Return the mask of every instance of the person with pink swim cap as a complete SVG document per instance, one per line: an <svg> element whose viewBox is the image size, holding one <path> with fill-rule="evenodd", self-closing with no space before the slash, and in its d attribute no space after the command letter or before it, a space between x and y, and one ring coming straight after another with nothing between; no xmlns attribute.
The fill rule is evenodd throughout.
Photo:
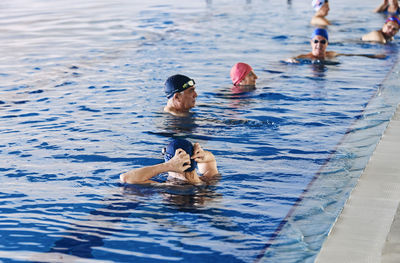
<svg viewBox="0 0 400 263"><path fill-rule="evenodd" d="M258 79L257 75L254 72L251 66L245 63L240 62L235 64L232 68L230 72L230 76L232 80L233 85L236 87L251 87L254 89L256 84L256 80Z"/></svg>
<svg viewBox="0 0 400 263"><path fill-rule="evenodd" d="M325 17L328 15L329 9L330 11L328 0L313 0L312 3L312 5L314 9L316 12L312 19L310 23L315 26L325 27L332 24L328 21Z"/></svg>

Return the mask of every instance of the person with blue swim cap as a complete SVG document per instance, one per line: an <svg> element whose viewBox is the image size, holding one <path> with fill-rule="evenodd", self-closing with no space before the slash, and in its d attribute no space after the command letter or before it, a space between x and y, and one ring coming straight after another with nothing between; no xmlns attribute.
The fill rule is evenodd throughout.
<svg viewBox="0 0 400 263"><path fill-rule="evenodd" d="M339 56L361 56L371 58L377 58L381 59L387 56L383 54L376 54L378 55L370 54L349 54L339 53L332 51L326 51L328 44L329 39L327 30L322 28L316 28L313 32L311 36L311 40L310 42L312 49L311 53L299 55L293 58L286 60L286 62L291 63L300 63L300 60L307 60L312 62L317 61L321 62L326 60L330 60Z"/></svg>
<svg viewBox="0 0 400 263"><path fill-rule="evenodd" d="M310 23L315 26L325 27L332 24L328 21L325 17L328 15L329 9L330 11L328 0L313 0L312 3L312 5L314 9L316 12L312 19Z"/></svg>
<svg viewBox="0 0 400 263"><path fill-rule="evenodd" d="M316 28L313 32L311 36L311 40L310 42L312 49L311 53L299 55L293 58L288 60L287 62L292 63L299 63L298 59L306 59L314 61L315 60L323 60L330 59L334 58L338 56L338 53L331 51L326 51L326 49L328 45L328 39L329 39L327 30L322 28Z"/></svg>
<svg viewBox="0 0 400 263"><path fill-rule="evenodd" d="M165 94L168 99L167 105L164 108L164 112L166 112L176 116L188 116L190 109L195 106L197 94L195 90L195 81L184 75L178 74L170 77L166 80L164 87Z"/></svg>
<svg viewBox="0 0 400 263"><path fill-rule="evenodd" d="M211 152L203 150L201 146L197 143L193 144L189 141L184 139L174 139L163 149L164 159L164 163L143 167L129 171L120 175L121 182L130 184L134 184L157 183L151 179L159 174L168 172L168 178L166 182L176 180L191 184L201 184L211 179L218 174L217 164L214 156ZM196 166L202 175L201 178L196 171Z"/></svg>
<svg viewBox="0 0 400 263"><path fill-rule="evenodd" d="M388 18L383 26L380 30L376 30L369 33L361 37L363 41L368 41L380 43L385 44L389 42L394 40L394 36L396 35L400 28L400 20L397 16L392 16Z"/></svg>

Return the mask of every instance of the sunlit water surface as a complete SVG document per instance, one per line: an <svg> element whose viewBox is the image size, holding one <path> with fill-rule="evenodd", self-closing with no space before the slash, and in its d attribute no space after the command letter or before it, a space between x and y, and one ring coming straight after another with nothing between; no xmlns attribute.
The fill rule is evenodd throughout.
<svg viewBox="0 0 400 263"><path fill-rule="evenodd" d="M372 13L377 1L353 1L350 11L346 0L332 2L329 17L335 25L329 26L330 42L328 49L343 53L386 54L388 58L382 60L359 57L340 57L331 65L289 65L281 61L309 50L309 37L313 29L308 23L313 13L309 1L227 1L127 1L91 1L7 0L0 3L0 32L2 41L0 63L0 260L5 262L24 261L64 261L171 262L312 262L386 126L398 102L397 41L386 46L359 42L361 35L380 27L385 17ZM200 143L215 154L221 175L213 185L200 187L187 186L167 187L143 186L126 186L119 184L119 174L130 169L161 162L161 149L171 136L181 136ZM162 89L165 78L176 73L189 75L196 80L198 96L193 116L178 119L161 112L166 101ZM239 60L251 64L259 78L256 91L237 93L230 87L229 70Z"/></svg>

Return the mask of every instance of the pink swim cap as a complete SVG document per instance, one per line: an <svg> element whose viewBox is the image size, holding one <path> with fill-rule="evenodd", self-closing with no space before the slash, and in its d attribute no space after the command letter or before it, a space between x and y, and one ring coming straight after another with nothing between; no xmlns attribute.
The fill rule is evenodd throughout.
<svg viewBox="0 0 400 263"><path fill-rule="evenodd" d="M253 70L252 67L245 63L243 63L239 62L233 66L230 72L230 76L234 85L236 85L242 81L247 75L248 74Z"/></svg>

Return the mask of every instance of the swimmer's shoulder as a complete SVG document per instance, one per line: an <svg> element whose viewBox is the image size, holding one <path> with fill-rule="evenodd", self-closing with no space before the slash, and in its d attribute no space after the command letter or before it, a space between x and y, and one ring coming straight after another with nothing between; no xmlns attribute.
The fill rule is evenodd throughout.
<svg viewBox="0 0 400 263"><path fill-rule="evenodd" d="M311 22L310 23L315 26L326 26L331 25L330 21L323 17L315 16L311 19Z"/></svg>
<svg viewBox="0 0 400 263"><path fill-rule="evenodd" d="M362 40L365 41L378 42L382 43L386 43L386 41L383 35L380 30L376 30L362 36Z"/></svg>
<svg viewBox="0 0 400 263"><path fill-rule="evenodd" d="M334 51L326 51L326 57L327 59L331 59L336 57L340 55L340 54Z"/></svg>

